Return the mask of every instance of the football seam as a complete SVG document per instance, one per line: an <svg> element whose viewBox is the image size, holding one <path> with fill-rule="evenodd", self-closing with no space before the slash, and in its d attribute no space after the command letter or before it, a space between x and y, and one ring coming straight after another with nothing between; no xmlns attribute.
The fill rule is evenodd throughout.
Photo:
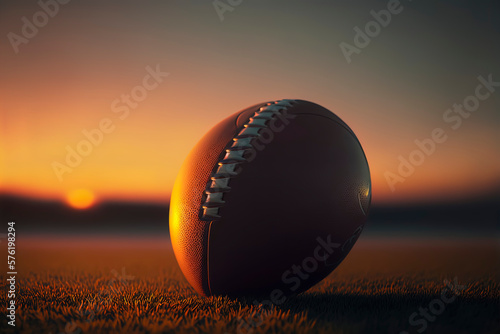
<svg viewBox="0 0 500 334"><path fill-rule="evenodd" d="M217 162L217 170L211 174L204 192L205 196L201 206L202 210L201 219L208 221L220 220L219 209L224 206L223 194L230 191L229 183L230 179L238 175L237 167L241 164L249 161L243 156L246 151L253 148L252 141L260 136L262 129L267 129L271 120L277 117L277 115L291 107L298 102L295 100L283 99L268 103L257 110L242 127L235 137L232 138L233 143L226 151L225 156Z"/></svg>
<svg viewBox="0 0 500 334"><path fill-rule="evenodd" d="M207 248L206 246L207 252L206 266L207 280L207 286L209 294L210 295L212 295L211 287L210 282L210 237L212 225L212 222L210 222L208 226L207 243Z"/></svg>

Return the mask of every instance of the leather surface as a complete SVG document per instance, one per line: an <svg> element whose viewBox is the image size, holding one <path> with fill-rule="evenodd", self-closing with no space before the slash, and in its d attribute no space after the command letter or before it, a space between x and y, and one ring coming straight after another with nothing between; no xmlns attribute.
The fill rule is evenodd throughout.
<svg viewBox="0 0 500 334"><path fill-rule="evenodd" d="M345 123L324 108L303 101L288 110L297 115L283 131L274 134L274 139L255 155L255 160L243 165L240 174L230 181L231 191L225 194L226 205L220 209L221 220L213 223L211 228L209 256L210 270L210 285L212 294L266 294L277 288L288 294L304 291L328 275L348 253L366 219L367 203L362 211L358 196L362 196L370 187L370 177L366 159L359 143ZM312 256L318 244L317 237L342 245L354 235L342 251L341 246L324 262L317 261L317 269L310 273L304 271L298 289L292 271L283 282L283 275L295 265L300 266L305 259Z"/></svg>
<svg viewBox="0 0 500 334"><path fill-rule="evenodd" d="M199 141L186 158L176 179L171 197L169 224L171 240L174 252L181 269L190 284L200 293L208 295L207 259L208 231L210 222L200 219L200 210L203 196L207 183L214 168L223 155L225 147L231 142L236 133L238 128L236 124L239 115L249 109L253 111L263 104L258 104L229 116L214 127Z"/></svg>
<svg viewBox="0 0 500 334"><path fill-rule="evenodd" d="M371 192L369 169L362 148L350 128L338 117L323 107L306 101L298 101L286 111L294 116L284 128L273 132L272 139L264 144L256 138L251 161L242 164L238 175L229 180L230 191L223 194L224 206L219 209L220 220L210 222L200 219L204 193L209 179L237 133L263 103L250 107L227 118L217 125L203 137L188 156L176 181L171 199L170 230L173 248L181 269L192 286L201 294L265 294L277 288L288 294L304 291L328 275L345 257L359 235L368 214ZM313 271L303 271L298 282L291 266L313 265L312 258L319 244L318 238L340 244L325 261L317 261Z"/></svg>

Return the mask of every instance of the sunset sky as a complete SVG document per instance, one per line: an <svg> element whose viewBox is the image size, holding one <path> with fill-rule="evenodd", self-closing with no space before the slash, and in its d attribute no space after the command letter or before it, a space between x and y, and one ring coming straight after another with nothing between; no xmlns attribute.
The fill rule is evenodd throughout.
<svg viewBox="0 0 500 334"><path fill-rule="evenodd" d="M23 16L33 23L33 15L42 9L36 1L1 3L0 8L0 133L0 193L65 200L74 189L90 189L97 201L109 199L167 202L177 173L185 157L205 132L228 115L255 103L286 98L310 100L332 110L352 128L363 146L371 170L374 203L429 201L470 196L500 187L500 86L455 130L442 119L446 111L475 93L479 75L500 83L500 60L499 25L489 20L488 5L461 6L450 0L440 3L420 1L402 2L402 10L348 63L338 44L342 42L354 45L355 26L362 27L374 19L369 11L387 9L387 1L371 1L363 5L348 2L304 1L244 1L220 18L211 1L194 1L189 4L178 1L146 1L106 2L74 0L64 5L24 44L19 44L17 54L8 38L10 32L22 37ZM413 141L429 138L434 128L442 128L448 137L406 180L391 191L384 175L387 171L397 173L400 155L407 158L417 147ZM82 131L90 131L103 125L108 132L70 172L56 176L54 162L66 165L67 146L74 150L86 138ZM157 69L168 73L157 79L150 77L146 82L151 87L137 104L120 101L124 96L141 90L145 76Z"/></svg>

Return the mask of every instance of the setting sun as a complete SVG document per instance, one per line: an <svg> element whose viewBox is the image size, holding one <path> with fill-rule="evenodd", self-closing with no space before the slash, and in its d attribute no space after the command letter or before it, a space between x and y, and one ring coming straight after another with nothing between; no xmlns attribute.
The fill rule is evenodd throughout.
<svg viewBox="0 0 500 334"><path fill-rule="evenodd" d="M95 200L95 196L94 195L90 190L86 189L77 189L70 191L67 195L66 200L69 205L74 208L79 209L85 209L90 207L94 204Z"/></svg>

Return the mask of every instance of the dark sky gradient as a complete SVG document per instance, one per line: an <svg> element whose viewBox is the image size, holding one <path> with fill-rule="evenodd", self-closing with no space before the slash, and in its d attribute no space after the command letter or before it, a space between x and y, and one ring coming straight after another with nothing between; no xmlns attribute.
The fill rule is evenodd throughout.
<svg viewBox="0 0 500 334"><path fill-rule="evenodd" d="M85 188L94 192L98 200L143 200L167 202L177 172L190 149L205 132L227 115L258 102L283 98L299 98L313 101L332 110L351 126L364 147L372 173L374 203L417 202L465 198L490 191L500 185L500 87L456 131L443 121L443 113L455 103L460 103L476 89L479 74L500 81L500 32L499 6L487 1L401 1L403 10L348 63L338 45L342 42L353 44L355 26L362 28L373 19L369 11L386 9L388 1L246 1L225 14L222 22L210 1L107 1L75 1L60 6L58 12L16 55L7 36L10 31L20 35L23 15L30 19L40 8L35 1L3 1L0 8L0 63L1 167L0 192L63 200L74 188ZM103 118L111 119L115 128L90 155L60 182L52 169L53 161L64 163L67 145L73 148L83 139L82 130L95 128ZM398 183L392 193L384 175L388 171L397 173L399 156L408 157L415 148L414 140L427 138L436 127L444 128L448 137L404 183ZM122 120L111 109L112 102L142 82L147 66L157 66L171 74Z"/></svg>

